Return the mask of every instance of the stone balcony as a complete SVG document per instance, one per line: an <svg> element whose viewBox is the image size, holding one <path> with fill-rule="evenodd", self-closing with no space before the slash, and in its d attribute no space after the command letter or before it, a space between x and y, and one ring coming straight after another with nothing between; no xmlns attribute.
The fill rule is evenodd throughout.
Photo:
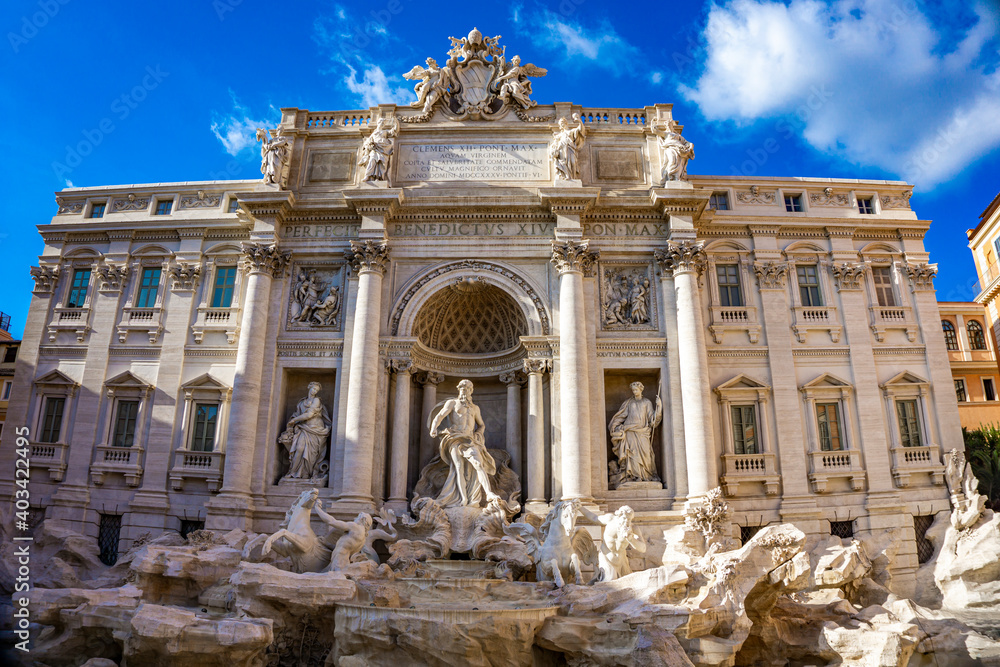
<svg viewBox="0 0 1000 667"><path fill-rule="evenodd" d="M740 486L750 484L762 484L766 495L776 495L779 490L780 477L777 473L775 467L775 455L769 452L758 454L723 454L724 465L722 479L723 488L727 496L750 495L745 493L740 494Z"/></svg>
<svg viewBox="0 0 1000 667"><path fill-rule="evenodd" d="M940 485L944 483L944 466L939 462L937 445L929 446L911 447L899 446L891 448L892 460L892 472L894 481L897 487L906 488L911 485L911 476L916 475L929 475L932 485Z"/></svg>
<svg viewBox="0 0 1000 667"><path fill-rule="evenodd" d="M871 329L878 342L884 342L886 331L894 329L903 330L911 343L916 341L917 325L913 318L911 308L898 306L885 307L881 306L870 306L871 320Z"/></svg>
<svg viewBox="0 0 1000 667"><path fill-rule="evenodd" d="M716 344L721 344L725 333L729 331L744 332L748 335L750 343L754 344L758 342L761 329L757 316L757 308L752 306L717 306L713 305L710 310L711 318L709 330Z"/></svg>
<svg viewBox="0 0 1000 667"><path fill-rule="evenodd" d="M30 463L32 469L44 469L48 471L50 481L59 483L63 480L67 466L66 459L69 445L62 443L44 443L30 442L31 456Z"/></svg>
<svg viewBox="0 0 1000 667"><path fill-rule="evenodd" d="M833 343L838 343L842 332L842 327L837 315L837 308L830 306L811 307L795 306L793 310L793 324L792 329L799 343L806 343L806 337L809 331L824 331L828 332Z"/></svg>
<svg viewBox="0 0 1000 667"><path fill-rule="evenodd" d="M126 447L104 445L100 445L95 448L95 459L90 469L92 483L99 486L104 483L106 475L115 473L123 475L128 486L133 487L138 486L143 472L142 463L143 448L134 446Z"/></svg>
<svg viewBox="0 0 1000 667"><path fill-rule="evenodd" d="M84 342L87 334L90 330L89 322L90 312L90 307L72 307L56 306L53 310L53 317L47 328L48 342L55 343L60 331L70 331L74 333L78 342Z"/></svg>
<svg viewBox="0 0 1000 667"><path fill-rule="evenodd" d="M239 336L241 315L238 305L229 307L198 307L196 319L191 328L195 343L201 344L206 332L218 332L226 334L228 344L234 344Z"/></svg>
<svg viewBox="0 0 1000 667"><path fill-rule="evenodd" d="M174 464L169 473L171 488L175 491L182 491L186 480L191 479L204 479L210 492L216 493L221 487L223 477L225 453L218 451L204 452L179 449L175 451Z"/></svg>
<svg viewBox="0 0 1000 667"><path fill-rule="evenodd" d="M148 334L150 344L155 344L162 332L162 308L158 306L146 308L127 306L122 309L122 317L117 327L119 343L126 343L129 331L141 331Z"/></svg>
<svg viewBox="0 0 1000 667"><path fill-rule="evenodd" d="M852 450L822 451L809 452L811 466L809 476L810 482L815 493L825 493L830 479L849 479L852 491L862 491L864 487L865 473L861 463L859 450Z"/></svg>

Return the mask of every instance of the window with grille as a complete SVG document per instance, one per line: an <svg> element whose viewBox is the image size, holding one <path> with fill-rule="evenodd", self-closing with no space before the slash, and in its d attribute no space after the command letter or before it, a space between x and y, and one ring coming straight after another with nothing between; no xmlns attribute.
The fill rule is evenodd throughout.
<svg viewBox="0 0 1000 667"><path fill-rule="evenodd" d="M98 544L100 552L100 559L105 565L112 566L117 562L119 553L119 545L122 519L121 515L101 514L100 519L98 539Z"/></svg>
<svg viewBox="0 0 1000 667"><path fill-rule="evenodd" d="M984 334L982 326L977 320L970 320L967 324L967 330L969 338L970 349L975 350L986 350L987 348Z"/></svg>
<svg viewBox="0 0 1000 667"><path fill-rule="evenodd" d="M181 537L186 539L190 533L200 530L203 530L206 522L198 520L181 520L180 533Z"/></svg>
<svg viewBox="0 0 1000 667"><path fill-rule="evenodd" d="M796 267L797 278L800 291L801 305L807 307L819 307L823 305L819 288L818 265L801 265Z"/></svg>
<svg viewBox="0 0 1000 667"><path fill-rule="evenodd" d="M956 394L958 402L967 402L968 398L964 379L955 379L954 382Z"/></svg>
<svg viewBox="0 0 1000 667"><path fill-rule="evenodd" d="M956 332L953 324L947 320L942 320L942 327L944 334L947 349L957 351L959 348L957 341Z"/></svg>
<svg viewBox="0 0 1000 667"><path fill-rule="evenodd" d="M858 201L858 209L861 214L874 214L875 212L873 201L872 197L859 197L857 201Z"/></svg>
<svg viewBox="0 0 1000 667"><path fill-rule="evenodd" d="M891 268L887 267L874 267L872 271L878 305L884 307L892 307L896 306L895 296L892 281L892 275Z"/></svg>
<svg viewBox="0 0 1000 667"><path fill-rule="evenodd" d="M839 408L839 403L818 403L816 406L818 431L820 443L820 450L825 451L838 451L843 449Z"/></svg>
<svg viewBox="0 0 1000 667"><path fill-rule="evenodd" d="M45 401L45 408L43 414L42 427L39 436L39 442L48 443L55 443L59 441L64 407L65 403L65 398L61 397L48 397Z"/></svg>
<svg viewBox="0 0 1000 667"><path fill-rule="evenodd" d="M76 269L74 272L69 294L66 304L67 308L80 308L84 306L91 276L91 269Z"/></svg>
<svg viewBox="0 0 1000 667"><path fill-rule="evenodd" d="M763 526L740 526L740 535L741 545L745 545L749 540L761 530Z"/></svg>
<svg viewBox="0 0 1000 667"><path fill-rule="evenodd" d="M119 401L118 404L112 445L120 447L131 447L134 442L136 422L139 406L139 401L132 400L130 401Z"/></svg>
<svg viewBox="0 0 1000 667"><path fill-rule="evenodd" d="M788 195L784 196L784 200L787 212L801 212L803 209L801 195Z"/></svg>
<svg viewBox="0 0 1000 667"><path fill-rule="evenodd" d="M720 305L725 307L736 306L744 306L743 302L739 277L739 267L735 264L716 265L717 278L720 300Z"/></svg>
<svg viewBox="0 0 1000 667"><path fill-rule="evenodd" d="M154 267L143 268L138 296L135 305L139 308L149 308L154 307L156 303L162 268Z"/></svg>
<svg viewBox="0 0 1000 667"><path fill-rule="evenodd" d="M853 521L830 521L830 534L843 539L849 539L854 537Z"/></svg>
<svg viewBox="0 0 1000 667"><path fill-rule="evenodd" d="M982 381L984 393L984 397L986 401L996 401L996 392L994 382L992 378L982 378Z"/></svg>
<svg viewBox="0 0 1000 667"><path fill-rule="evenodd" d="M736 454L758 454L758 449L756 439L755 406L751 405L731 406L732 423L734 438L734 450Z"/></svg>
<svg viewBox="0 0 1000 667"><path fill-rule="evenodd" d="M728 199L728 194L725 192L716 192L711 195L710 200L709 207L718 210L729 210Z"/></svg>
<svg viewBox="0 0 1000 667"><path fill-rule="evenodd" d="M896 404L897 413L902 445L906 447L917 447L922 446L917 408L917 404L916 400L898 400Z"/></svg>
<svg viewBox="0 0 1000 667"><path fill-rule="evenodd" d="M217 267L215 277L215 282L212 295L211 307L215 308L220 307L227 307L231 306L236 275L236 266Z"/></svg>
<svg viewBox="0 0 1000 667"><path fill-rule="evenodd" d="M209 404L197 403L195 407L193 435L191 450L209 452L214 451L214 445L218 412L218 404Z"/></svg>
<svg viewBox="0 0 1000 667"><path fill-rule="evenodd" d="M913 524L915 535L918 559L918 563L922 564L928 562L932 557L934 553L934 546L926 535L934 519L934 515L913 515Z"/></svg>

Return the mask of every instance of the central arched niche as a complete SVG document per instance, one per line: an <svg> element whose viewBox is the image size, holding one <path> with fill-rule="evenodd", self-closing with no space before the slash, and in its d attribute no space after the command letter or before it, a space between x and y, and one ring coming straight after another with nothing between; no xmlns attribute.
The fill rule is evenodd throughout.
<svg viewBox="0 0 1000 667"><path fill-rule="evenodd" d="M520 337L528 334L528 324L521 308L513 298L500 288L472 277L460 279L434 294L421 308L417 316L413 330L415 337L428 349L452 355L496 355L512 351L520 346Z"/></svg>

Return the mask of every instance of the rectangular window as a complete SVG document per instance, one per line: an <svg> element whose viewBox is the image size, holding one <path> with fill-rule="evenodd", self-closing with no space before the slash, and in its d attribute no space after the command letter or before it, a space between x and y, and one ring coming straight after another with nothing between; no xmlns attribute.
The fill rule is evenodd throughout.
<svg viewBox="0 0 1000 667"><path fill-rule="evenodd" d="M718 210L729 210L728 199L728 194L725 192L716 192L711 195L710 200L709 207Z"/></svg>
<svg viewBox="0 0 1000 667"><path fill-rule="evenodd" d="M239 202L237 198L232 198L229 200L228 209L228 213L236 213L239 209Z"/></svg>
<svg viewBox="0 0 1000 667"><path fill-rule="evenodd" d="M195 409L191 450L209 452L214 451L217 418L218 414L218 404L199 404L195 404Z"/></svg>
<svg viewBox="0 0 1000 667"><path fill-rule="evenodd" d="M994 246L997 250L997 255L993 257L993 254L988 248L986 257L987 261L991 266L986 268L989 270L994 262L995 257L1000 255L1000 237L994 240Z"/></svg>
<svg viewBox="0 0 1000 667"><path fill-rule="evenodd" d="M857 201L858 201L858 209L861 214L874 214L875 212L873 201L872 197L859 197Z"/></svg>
<svg viewBox="0 0 1000 667"><path fill-rule="evenodd" d="M756 439L755 406L750 405L745 406L731 406L731 413L734 438L734 450L736 454L759 454Z"/></svg>
<svg viewBox="0 0 1000 667"><path fill-rule="evenodd" d="M104 203L94 203L91 208L90 218L103 218L105 212L106 204Z"/></svg>
<svg viewBox="0 0 1000 667"><path fill-rule="evenodd" d="M716 265L720 301L720 305L725 307L734 306L744 306L741 291L738 269L738 265L732 264Z"/></svg>
<svg viewBox="0 0 1000 667"><path fill-rule="evenodd" d="M956 394L958 402L967 402L968 398L964 379L955 379L954 382Z"/></svg>
<svg viewBox="0 0 1000 667"><path fill-rule="evenodd" d="M154 215L168 215L171 213L172 205L172 200L161 200L157 201L155 210Z"/></svg>
<svg viewBox="0 0 1000 667"><path fill-rule="evenodd" d="M12 385L12 381L5 381L3 385L2 396L0 400L8 401L10 396Z"/></svg>
<svg viewBox="0 0 1000 667"><path fill-rule="evenodd" d="M59 441L63 413L65 402L65 398L59 397L48 397L45 402L42 425L39 442L48 443L55 443Z"/></svg>
<svg viewBox="0 0 1000 667"><path fill-rule="evenodd" d="M118 406L113 439L111 445L119 447L131 447L134 442L136 420L139 407L139 401L119 401Z"/></svg>
<svg viewBox="0 0 1000 667"><path fill-rule="evenodd" d="M983 378L982 381L984 392L985 400L990 401L996 400L996 392L993 378Z"/></svg>
<svg viewBox="0 0 1000 667"><path fill-rule="evenodd" d="M785 195L784 200L787 212L801 212L803 209L801 195Z"/></svg>
<svg viewBox="0 0 1000 667"><path fill-rule="evenodd" d="M150 308L155 306L157 298L161 272L161 268L144 268L141 275L141 279L139 291L135 306L139 308Z"/></svg>
<svg viewBox="0 0 1000 667"><path fill-rule="evenodd" d="M892 275L891 268L887 267L873 267L872 271L878 305L884 307L896 307L894 291L892 283Z"/></svg>
<svg viewBox="0 0 1000 667"><path fill-rule="evenodd" d="M214 308L231 306L235 282L236 272L236 266L220 267L216 268L215 282L212 295L211 306Z"/></svg>
<svg viewBox="0 0 1000 667"><path fill-rule="evenodd" d="M91 276L91 269L76 269L74 272L69 294L66 304L67 308L81 308L84 306Z"/></svg>
<svg viewBox="0 0 1000 667"><path fill-rule="evenodd" d="M823 306L819 287L818 272L818 265L801 265L796 267L797 277L800 290L801 305L808 307L818 307Z"/></svg>
<svg viewBox="0 0 1000 667"><path fill-rule="evenodd" d="M13 363L16 361L19 345L8 345L5 349L3 360L3 363Z"/></svg>
<svg viewBox="0 0 1000 667"><path fill-rule="evenodd" d="M839 451L843 449L843 443L841 435L842 430L841 426L838 403L821 403L816 405L817 419L820 447L821 451Z"/></svg>
<svg viewBox="0 0 1000 667"><path fill-rule="evenodd" d="M918 447L922 445L918 418L917 405L915 400L901 400L896 402L897 413L902 445L906 447Z"/></svg>

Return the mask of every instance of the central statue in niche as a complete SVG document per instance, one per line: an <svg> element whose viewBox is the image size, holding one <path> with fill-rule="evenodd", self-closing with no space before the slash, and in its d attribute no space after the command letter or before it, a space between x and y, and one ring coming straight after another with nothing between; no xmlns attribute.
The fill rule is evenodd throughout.
<svg viewBox="0 0 1000 667"><path fill-rule="evenodd" d="M479 506L485 497L487 504L500 499L490 486L490 477L497 472L496 462L487 449L485 443L485 427L479 407L472 402L473 383L465 378L457 385L459 397L447 400L430 423L430 436L437 438L440 434L439 454L441 459L448 467L448 475L435 501L444 507L463 506ZM439 430L446 418L449 423L443 430Z"/></svg>

